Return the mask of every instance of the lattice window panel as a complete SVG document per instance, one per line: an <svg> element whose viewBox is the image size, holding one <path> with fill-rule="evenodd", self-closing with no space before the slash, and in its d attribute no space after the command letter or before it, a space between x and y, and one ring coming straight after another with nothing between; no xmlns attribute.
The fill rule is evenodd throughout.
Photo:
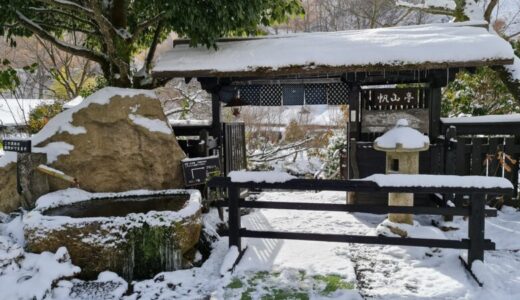
<svg viewBox="0 0 520 300"><path fill-rule="evenodd" d="M327 92L326 85L322 84L305 84L305 103L309 105L326 104L327 104Z"/></svg>
<svg viewBox="0 0 520 300"><path fill-rule="evenodd" d="M281 106L282 102L283 88L281 85L263 85L260 89L260 105L263 106Z"/></svg>
<svg viewBox="0 0 520 300"><path fill-rule="evenodd" d="M261 87L263 86L255 85L249 85L245 86L241 86L239 90L240 92L240 100L250 105L257 106L261 105L260 102L260 95Z"/></svg>
<svg viewBox="0 0 520 300"><path fill-rule="evenodd" d="M327 85L328 103L330 105L337 105L348 104L349 94L349 92L348 85L344 83L331 83Z"/></svg>
<svg viewBox="0 0 520 300"><path fill-rule="evenodd" d="M300 84L291 84L289 85L284 85L283 88L283 105L304 105L304 86Z"/></svg>

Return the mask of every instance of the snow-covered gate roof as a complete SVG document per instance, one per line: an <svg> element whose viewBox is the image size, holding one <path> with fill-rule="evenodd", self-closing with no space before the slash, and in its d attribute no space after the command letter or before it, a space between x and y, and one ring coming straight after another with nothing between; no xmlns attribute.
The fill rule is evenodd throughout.
<svg viewBox="0 0 520 300"><path fill-rule="evenodd" d="M289 35L233 40L217 43L218 50L201 47L193 48L186 45L180 45L160 57L153 71L154 77L243 77L276 76L300 74L358 72L364 71L440 69L512 64L514 54L511 45L496 35L488 32L486 28L469 26L474 24L460 23L458 24L438 24L336 32L303 33Z"/></svg>

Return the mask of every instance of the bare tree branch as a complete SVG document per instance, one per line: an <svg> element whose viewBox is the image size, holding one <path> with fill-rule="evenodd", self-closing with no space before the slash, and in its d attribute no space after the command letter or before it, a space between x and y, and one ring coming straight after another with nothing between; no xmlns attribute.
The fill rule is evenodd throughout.
<svg viewBox="0 0 520 300"><path fill-rule="evenodd" d="M66 51L72 54L87 58L102 64L107 62L107 58L104 54L98 53L86 48L64 42L56 38L51 34L40 26L32 21L19 11L16 11L16 14L20 23L26 28L43 39L49 41L61 50Z"/></svg>
<svg viewBox="0 0 520 300"><path fill-rule="evenodd" d="M499 1L500 0L490 0L484 13L484 18L489 24L491 19L491 14L492 14L495 8Z"/></svg>
<svg viewBox="0 0 520 300"><path fill-rule="evenodd" d="M95 28L97 26L93 22L87 19L82 18L76 14L66 12L62 10L58 9L41 8L37 7L30 7L29 9L36 12L46 13L46 14L50 13L54 14L59 14L72 19L90 26Z"/></svg>

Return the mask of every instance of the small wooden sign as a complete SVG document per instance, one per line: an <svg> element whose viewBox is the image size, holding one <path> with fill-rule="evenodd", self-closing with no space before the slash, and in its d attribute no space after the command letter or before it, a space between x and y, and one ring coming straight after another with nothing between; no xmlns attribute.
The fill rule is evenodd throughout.
<svg viewBox="0 0 520 300"><path fill-rule="evenodd" d="M378 109L391 107L395 109L425 108L425 93L423 88L397 88L393 89L366 89L361 91L362 101L366 104L365 107L372 109Z"/></svg>
<svg viewBox="0 0 520 300"><path fill-rule="evenodd" d="M220 160L218 156L208 156L210 157L193 158L189 158L182 161L182 165L183 169L185 184L187 186L192 186L201 185L205 184L208 178L212 175L220 175Z"/></svg>
<svg viewBox="0 0 520 300"><path fill-rule="evenodd" d="M5 151L23 153L29 153L32 151L32 147L31 140L14 140L6 139L2 142L3 146L3 150Z"/></svg>

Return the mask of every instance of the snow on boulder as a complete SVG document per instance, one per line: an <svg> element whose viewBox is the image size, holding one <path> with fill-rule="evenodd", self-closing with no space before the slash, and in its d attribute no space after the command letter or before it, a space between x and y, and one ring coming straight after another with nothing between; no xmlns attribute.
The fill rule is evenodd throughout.
<svg viewBox="0 0 520 300"><path fill-rule="evenodd" d="M410 127L408 121L405 119L399 119L397 122L395 127L391 129L381 136L376 139L374 143L374 147L376 150L385 151L407 152L416 151L423 151L428 149L430 141L428 137L417 130Z"/></svg>
<svg viewBox="0 0 520 300"><path fill-rule="evenodd" d="M182 187L183 183L180 162L185 156L176 139L164 113L160 102L153 91L125 89L109 87L96 92L79 103L54 117L41 131L32 137L33 151L46 153L48 162L52 167L78 179L81 188L90 192L119 192L140 189L165 189ZM8 212L20 206L16 191L16 155L7 154L0 158L0 211ZM53 178L48 178L51 191L67 188L68 184Z"/></svg>

